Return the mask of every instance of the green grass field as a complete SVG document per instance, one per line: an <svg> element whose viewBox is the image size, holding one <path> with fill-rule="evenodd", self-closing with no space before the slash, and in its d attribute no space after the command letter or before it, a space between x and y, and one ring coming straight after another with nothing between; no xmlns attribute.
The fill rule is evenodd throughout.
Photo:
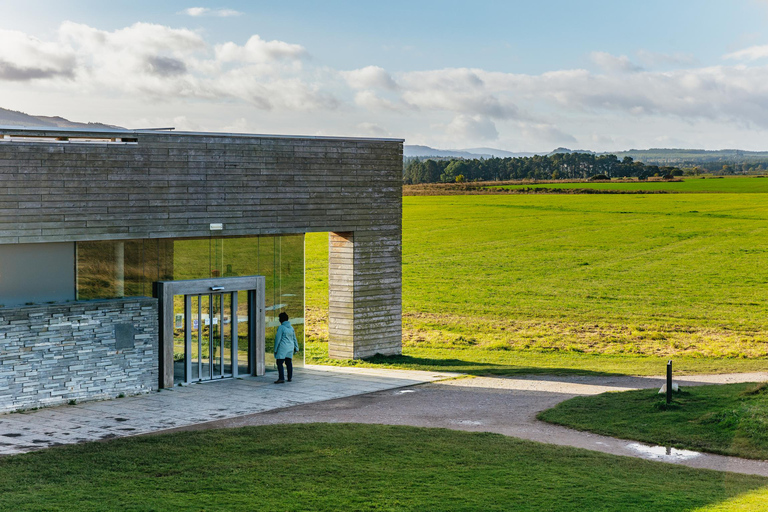
<svg viewBox="0 0 768 512"><path fill-rule="evenodd" d="M685 178L680 182L629 181L593 182L568 183L527 184L515 185L489 186L488 188L494 188L510 190L531 189L583 189L629 191L648 191L652 192L661 191L684 193L768 193L768 178L760 177L735 177L719 178L708 177L704 178Z"/></svg>
<svg viewBox="0 0 768 512"><path fill-rule="evenodd" d="M385 510L584 511L668 511L763 510L768 496L768 478L709 471L518 440L494 434L393 426L334 424L308 424L242 428L139 437L53 448L29 454L0 458L0 511L113 511Z"/></svg>
<svg viewBox="0 0 768 512"><path fill-rule="evenodd" d="M553 368L630 373L663 373L665 358L674 357L683 373L768 369L768 325L766 318L768 300L768 194L694 194L415 196L404 198L403 273L404 354L414 361L454 360L453 367L472 367L480 374L490 361L501 374L531 364ZM312 324L308 337L309 342L323 342L324 310L327 306L327 235L307 235L307 303ZM325 362L322 345L310 345L310 360ZM395 358L377 364L405 364ZM754 178L738 178L742 182L764 182ZM439 363L427 363L421 367L440 367ZM611 355L609 359L584 355Z"/></svg>
<svg viewBox="0 0 768 512"><path fill-rule="evenodd" d="M641 390L573 398L539 414L538 418L553 423L610 436L656 444L756 459L768 459L768 385L751 383L708 386L685 387L675 394L672 403L668 406L663 395L659 395L657 390Z"/></svg>

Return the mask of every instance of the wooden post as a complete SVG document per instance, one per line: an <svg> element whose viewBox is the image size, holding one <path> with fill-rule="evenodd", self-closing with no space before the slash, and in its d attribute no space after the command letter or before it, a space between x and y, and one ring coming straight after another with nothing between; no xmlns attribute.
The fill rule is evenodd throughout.
<svg viewBox="0 0 768 512"><path fill-rule="evenodd" d="M672 395L672 362L670 359L667 364L666 385L666 403L669 404L671 403Z"/></svg>

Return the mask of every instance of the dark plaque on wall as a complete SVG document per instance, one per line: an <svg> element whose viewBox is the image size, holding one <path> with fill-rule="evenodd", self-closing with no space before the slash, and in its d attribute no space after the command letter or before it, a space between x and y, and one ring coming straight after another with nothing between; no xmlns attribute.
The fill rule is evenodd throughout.
<svg viewBox="0 0 768 512"><path fill-rule="evenodd" d="M116 324L115 329L116 349L120 350L125 349L134 348L135 344L134 334L135 336L135 327L131 324Z"/></svg>

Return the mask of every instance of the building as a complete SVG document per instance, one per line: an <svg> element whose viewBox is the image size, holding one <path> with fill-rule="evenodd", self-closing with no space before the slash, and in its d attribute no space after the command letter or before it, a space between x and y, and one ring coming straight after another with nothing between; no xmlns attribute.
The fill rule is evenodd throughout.
<svg viewBox="0 0 768 512"><path fill-rule="evenodd" d="M0 411L139 393L176 384L263 373L269 361L278 312L289 312L302 339L304 308L304 233L329 232L329 351L332 358L356 358L401 352L401 222L402 140L138 131L95 131L0 127Z"/></svg>

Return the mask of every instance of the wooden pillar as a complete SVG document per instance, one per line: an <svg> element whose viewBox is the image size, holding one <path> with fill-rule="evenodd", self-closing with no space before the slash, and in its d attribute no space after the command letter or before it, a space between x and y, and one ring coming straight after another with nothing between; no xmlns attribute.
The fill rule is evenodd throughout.
<svg viewBox="0 0 768 512"><path fill-rule="evenodd" d="M344 232L330 233L329 240L329 356L333 358L353 359L369 357L378 353L386 355L400 354L402 349L401 292L401 233L399 229L392 230Z"/></svg>

